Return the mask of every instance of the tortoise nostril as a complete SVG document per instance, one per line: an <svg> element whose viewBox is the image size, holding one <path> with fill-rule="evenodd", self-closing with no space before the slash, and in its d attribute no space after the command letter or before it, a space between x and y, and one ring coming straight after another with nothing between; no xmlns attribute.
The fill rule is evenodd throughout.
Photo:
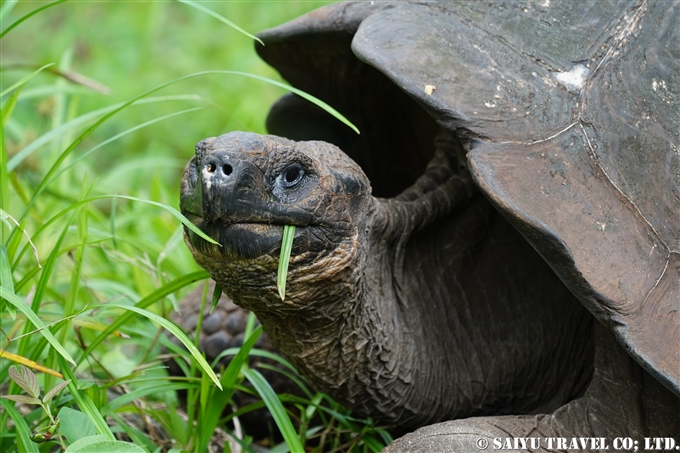
<svg viewBox="0 0 680 453"><path fill-rule="evenodd" d="M213 163L209 163L206 167L208 172L211 173L215 172L216 168L216 165Z"/></svg>
<svg viewBox="0 0 680 453"><path fill-rule="evenodd" d="M229 175L232 173L233 169L231 165L229 164L224 164L222 168L225 175Z"/></svg>

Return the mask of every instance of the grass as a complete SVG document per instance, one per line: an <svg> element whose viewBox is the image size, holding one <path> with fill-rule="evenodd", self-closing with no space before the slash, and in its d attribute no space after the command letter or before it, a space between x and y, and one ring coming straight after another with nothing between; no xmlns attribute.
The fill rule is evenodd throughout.
<svg viewBox="0 0 680 453"><path fill-rule="evenodd" d="M284 359L253 347L260 333L251 317L242 348L224 352L233 357L227 368L214 373L197 350L198 338L190 339L167 318L188 291L207 278L182 243L182 218L177 211L180 174L198 140L237 129L263 133L268 106L286 92L278 75L255 56L252 38L229 26L230 22L250 33L281 23L323 4L319 2L222 2L201 4L184 2L4 2L0 8L0 90L1 96L0 187L0 391L12 399L0 398L0 450L9 452L90 451L204 452L214 448L215 432L225 433L224 447L253 451L253 439L231 423L247 412L267 406L284 441L268 445L272 451L379 451L391 438L368 421L356 419L326 395L313 392ZM280 365L275 368L299 384L299 395L277 394L256 367L249 366L251 356L264 356ZM178 356L184 376L169 377L162 361L165 348ZM261 397L256 403L236 408L233 394L238 389ZM178 348L167 336L178 337L186 348ZM186 392L186 402L180 402L179 392Z"/></svg>
<svg viewBox="0 0 680 453"><path fill-rule="evenodd" d="M283 234L277 278L277 288L281 300L285 300L285 292L287 273L296 227L292 225L284 225Z"/></svg>

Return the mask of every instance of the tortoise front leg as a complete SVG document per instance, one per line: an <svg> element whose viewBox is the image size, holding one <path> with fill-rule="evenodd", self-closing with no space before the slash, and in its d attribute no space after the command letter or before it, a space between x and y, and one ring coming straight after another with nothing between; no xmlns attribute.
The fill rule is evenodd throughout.
<svg viewBox="0 0 680 453"><path fill-rule="evenodd" d="M594 377L584 396L566 404L550 414L469 418L435 424L419 429L397 440L385 449L384 453L406 453L456 451L475 451L492 450L499 445L514 447L503 451L516 452L565 451L572 439L588 438L587 448L576 448L583 451L611 451L616 438L628 438L638 442L637 451L644 451L645 438L662 437L674 437L676 442L680 441L677 436L680 431L680 400L638 365L620 346L609 329L597 323L594 328L596 345Z"/></svg>
<svg viewBox="0 0 680 453"><path fill-rule="evenodd" d="M405 241L410 234L427 226L438 219L445 217L464 206L476 195L480 194L468 170L464 147L456 138L452 137L445 131L441 131L434 139L435 152L424 173L414 184L395 197L387 199L378 198L376 210L376 231L383 235L386 230L392 230L395 236ZM475 221L485 221L488 212L481 214ZM470 224L470 228L479 228L476 224Z"/></svg>

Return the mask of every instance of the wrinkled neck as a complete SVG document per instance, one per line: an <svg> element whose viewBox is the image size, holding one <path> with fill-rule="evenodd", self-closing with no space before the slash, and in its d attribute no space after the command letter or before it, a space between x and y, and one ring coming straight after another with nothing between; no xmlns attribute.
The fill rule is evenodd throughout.
<svg viewBox="0 0 680 453"><path fill-rule="evenodd" d="M385 415L407 400L412 386L402 380L414 366L413 341L404 327L403 314L396 311L398 303L392 277L395 248L367 237L376 231L359 229L353 246L349 247L341 270L325 274L331 263L319 263L312 272L309 267L296 270L294 257L292 258L286 302L271 296L263 300L260 294L249 295L234 293L235 302L255 312L272 342L301 374L305 375L316 388L330 394L339 401L354 408L359 414L377 417L382 420L391 419L395 422L401 418L401 414ZM381 203L374 199L368 215L373 216ZM334 253L334 267L340 258Z"/></svg>
<svg viewBox="0 0 680 453"><path fill-rule="evenodd" d="M589 315L519 233L496 212L482 196L478 195L453 209L448 215L421 228L413 228L396 205L400 200L375 200L371 207L369 237L357 283L361 289L361 297L344 313L343 328L333 333L341 367L333 370L343 384L334 395L363 415L403 427L415 427L441 420L494 413L527 413L552 410L581 393L589 381L592 357Z"/></svg>

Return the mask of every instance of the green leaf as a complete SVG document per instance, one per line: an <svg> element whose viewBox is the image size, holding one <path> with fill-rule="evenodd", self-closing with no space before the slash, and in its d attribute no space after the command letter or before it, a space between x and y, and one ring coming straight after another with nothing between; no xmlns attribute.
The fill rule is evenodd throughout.
<svg viewBox="0 0 680 453"><path fill-rule="evenodd" d="M6 414L8 414L14 423L17 439L18 449L23 453L38 453L39 451L37 445L31 441L31 431L25 419L14 406L13 404L0 398L0 406L2 406ZM5 445L1 441L0 445ZM5 428L3 425L3 434Z"/></svg>
<svg viewBox="0 0 680 453"><path fill-rule="evenodd" d="M120 378L132 374L137 365L136 361L129 357L129 354L125 354L122 349L122 345L117 345L107 350L99 359L100 362L106 364L107 372L115 378Z"/></svg>
<svg viewBox="0 0 680 453"><path fill-rule="evenodd" d="M144 308L152 304L161 300L168 295L192 283L210 277L206 271L198 271L183 276L164 285L135 304L139 308ZM128 312L123 314L114 321L99 335L95 339L91 341L89 346L80 356L79 363L91 354L94 349L98 346L109 336L127 322L134 316L134 312Z"/></svg>
<svg viewBox="0 0 680 453"><path fill-rule="evenodd" d="M131 311L146 317L159 324L179 339L195 359L203 370L220 389L222 389L220 382L214 372L204 358L201 353L181 329L176 325L170 321L156 314L138 307L134 306L117 303L107 303L109 304L96 306L91 309L110 307L114 307Z"/></svg>
<svg viewBox="0 0 680 453"><path fill-rule="evenodd" d="M141 431L135 427L129 424L114 413L112 413L111 418L118 423L120 427L136 445L155 453L162 453L161 447L157 447L149 437L147 433Z"/></svg>
<svg viewBox="0 0 680 453"><path fill-rule="evenodd" d="M7 0L2 6L0 10L0 23L5 17L5 16L11 12L18 1L19 0Z"/></svg>
<svg viewBox="0 0 680 453"><path fill-rule="evenodd" d="M40 394L40 388L35 374L28 368L21 365L11 365L8 371L10 377L23 389L31 396L35 398L38 398Z"/></svg>
<svg viewBox="0 0 680 453"><path fill-rule="evenodd" d="M115 141L131 133L164 120L187 113L198 111L203 109L205 107L196 107L194 108L186 109L178 112L174 112L148 121L128 129L117 134L98 144L75 159L56 173L48 183L49 184L70 168L86 158L95 151L114 141Z"/></svg>
<svg viewBox="0 0 680 453"><path fill-rule="evenodd" d="M66 453L71 453L75 452L82 453L94 453L92 452L101 453L148 453L146 450L134 444L121 441L99 441L101 442L89 443L85 448L74 450L71 447L67 448Z"/></svg>
<svg viewBox="0 0 680 453"><path fill-rule="evenodd" d="M38 255L38 252L30 236L25 228L26 224L25 220L21 223L10 226L10 230L15 227L23 234L16 234L6 245L8 257L10 261L16 256L16 253L21 241L25 237L26 239L26 247L30 247L33 251L36 263L40 262ZM14 219L6 212L0 209L0 218L5 222L10 218L14 223ZM13 293L17 293L16 287Z"/></svg>
<svg viewBox="0 0 680 453"><path fill-rule="evenodd" d="M262 327L258 326L246 339L239 351L229 364L222 374L221 383L225 390L221 392L215 392L211 400L211 406L217 409L205 413L201 420L199 429L200 433L199 436L198 451L206 451L209 442L220 419L222 410L233 395L234 387L239 376L241 370L248 359L249 354L255 343L262 333Z"/></svg>
<svg viewBox="0 0 680 453"><path fill-rule="evenodd" d="M188 228L207 241L219 245L218 243L204 233L177 210L167 205L153 201L121 195L104 195L84 199L74 203L45 222L40 227L33 235L34 240L54 222L64 215L84 204L103 199L116 199L118 198L141 202L160 207L166 210ZM50 264L57 255L57 250L53 249L47 264L46 263L44 273L51 273L51 269ZM29 248L30 244L26 244L15 260L15 263L18 263L20 259ZM17 284L17 288L21 288L25 282L26 278ZM209 274L203 273L207 276ZM38 289L40 291L40 284ZM58 242L58 245L62 242Z"/></svg>
<svg viewBox="0 0 680 453"><path fill-rule="evenodd" d="M84 452L89 450L85 450L86 447L95 443L107 440L107 437L103 435L93 435L91 436L85 437L73 443L68 447L66 451L67 453L80 452ZM94 451L93 449L88 451Z"/></svg>
<svg viewBox="0 0 680 453"><path fill-rule="evenodd" d="M68 385L69 390L75 401L83 413L88 416L91 422L93 423L98 434L104 435L106 439L115 440L113 433L100 413L90 398L83 392L79 388L79 382L63 357L59 356L57 358L63 375L71 381Z"/></svg>
<svg viewBox="0 0 680 453"><path fill-rule="evenodd" d="M78 244L75 248L75 253L70 253L73 260L73 266L70 272L71 276L66 299L62 305L63 315L67 320L65 321L67 328L62 328L57 333L57 337L61 344L65 344L71 323L70 317L76 312L76 301L82 284L81 280L81 276L85 246L87 239L87 233L88 205L84 204L77 212L77 232ZM82 189L83 193L82 198L86 197L88 191L87 175L84 176ZM51 385L52 379L46 381L46 385Z"/></svg>
<svg viewBox="0 0 680 453"><path fill-rule="evenodd" d="M54 387L45 395L43 399L43 403L47 404L50 401L62 390L67 386L70 381L69 379L58 384Z"/></svg>
<svg viewBox="0 0 680 453"><path fill-rule="evenodd" d="M6 288L11 292L14 293L14 285L13 281L12 272L6 247L4 245L0 245L0 285Z"/></svg>
<svg viewBox="0 0 680 453"><path fill-rule="evenodd" d="M392 436L387 430L383 429L379 429L375 430L381 437L385 445L389 445L393 442L393 438Z"/></svg>
<svg viewBox="0 0 680 453"><path fill-rule="evenodd" d="M45 5L30 12L19 19L13 23L0 33L0 39L6 35L10 31L17 26L29 18L43 10L56 5L67 0L58 0L54 2L46 5Z"/></svg>
<svg viewBox="0 0 680 453"><path fill-rule="evenodd" d="M188 228L205 240L213 244L220 245L220 244L208 236L186 218L183 214L173 207L160 203L149 200L146 200L134 197L121 195L108 195L101 197L94 197L97 198L120 198L145 203L163 208L175 217Z"/></svg>
<svg viewBox="0 0 680 453"><path fill-rule="evenodd" d="M305 412L305 416L307 420L311 420L318 407L321 402L322 398L321 394L317 393L311 400L311 404L306 408Z"/></svg>
<svg viewBox="0 0 680 453"><path fill-rule="evenodd" d="M101 415L108 416L119 408L131 402L142 398L149 395L158 394L168 392L186 390L188 384L184 383L159 383L156 385L143 387L124 394L118 397L101 407Z"/></svg>
<svg viewBox="0 0 680 453"><path fill-rule="evenodd" d="M1 123L4 128L12 113L18 99L22 87L19 87L12 95L2 107L1 119Z"/></svg>
<svg viewBox="0 0 680 453"><path fill-rule="evenodd" d="M65 237L74 218L73 215L62 230L43 268L31 302L30 308L22 303L23 307L17 306L39 329L39 334L40 332L64 358L70 359L72 364L73 361L60 343L44 325L37 315L41 307L43 298L49 287L49 281L54 270L61 245ZM33 350L29 352L31 345L28 337L24 337L27 339L20 341L18 352L19 355L30 358L31 354L35 354L42 350L42 347L36 348L34 344ZM30 325L26 323L23 330L24 335L30 333ZM3 290L0 286L0 297L3 297ZM22 302L19 298L14 295L16 302ZM19 287L20 283L15 286Z"/></svg>
<svg viewBox="0 0 680 453"><path fill-rule="evenodd" d="M206 73L219 73L239 75L260 80L265 82L288 90L316 105L352 129L358 134L360 134L359 129L339 112L326 103L315 97L303 91L286 84L261 76L235 71L206 71Z"/></svg>
<svg viewBox="0 0 680 453"><path fill-rule="evenodd" d="M169 206L152 201L121 195L105 195L87 198L74 203L45 222L40 227L32 236L34 240L44 232L54 222L69 212L87 203L102 199L128 199L154 205L165 209L178 219L184 225L209 242L217 244L213 239L206 235L177 210ZM49 266L51 261L57 254L57 250L53 250L43 272L51 271ZM26 244L15 260L15 265L20 259L29 248L30 244ZM18 289L23 286L21 282L17 286ZM207 277L208 273L202 273ZM22 282L26 281L25 277ZM58 242L58 245L62 242Z"/></svg>
<svg viewBox="0 0 680 453"><path fill-rule="evenodd" d="M222 289L220 285L216 284L213 292L211 306L210 310L210 314L212 314L221 297L222 293Z"/></svg>
<svg viewBox="0 0 680 453"><path fill-rule="evenodd" d="M50 66L54 65L54 63L50 63L41 67L35 71L28 75L23 78L11 86L0 93L0 97L4 96L15 89L20 87L25 84L33 78L39 73Z"/></svg>
<svg viewBox="0 0 680 453"><path fill-rule="evenodd" d="M283 236L280 257L278 271L277 284L278 292L282 301L285 299L286 277L287 278L288 267L296 228L294 225L285 225L283 231Z"/></svg>
<svg viewBox="0 0 680 453"><path fill-rule="evenodd" d="M234 358L230 362L226 369L223 373L221 382L225 388L230 388L234 386L242 367L247 361L250 353L255 343L262 333L262 326L260 325L252 331L251 335L247 337L246 341L243 344Z"/></svg>
<svg viewBox="0 0 680 453"><path fill-rule="evenodd" d="M90 112L77 117L70 121L48 131L44 134L36 139L9 159L7 166L9 172L13 171L25 159L38 149L52 140L67 133L71 130L93 119L104 115L118 109L127 103L120 103ZM138 105L183 100L196 100L200 98L195 95L175 95L171 96L160 96L143 99L133 102L133 105Z"/></svg>
<svg viewBox="0 0 680 453"><path fill-rule="evenodd" d="M60 421L60 433L63 435L73 444L81 439L97 435L96 428L89 417L82 412L66 407L62 407L58 413L58 417ZM106 437L102 435L98 435L104 438L100 440L106 440Z"/></svg>
<svg viewBox="0 0 680 453"><path fill-rule="evenodd" d="M4 245L0 245L0 286L6 287L10 292L14 293L14 288L12 272L6 247ZM7 307L7 309L13 321L16 319L16 310L13 306L6 304L2 304Z"/></svg>
<svg viewBox="0 0 680 453"><path fill-rule="evenodd" d="M62 154L45 176L45 180L51 178L52 174L59 165L71 152L74 148L102 124L111 117L122 110L131 105L143 102L142 99L162 89L181 81L201 76L213 74L236 75L260 80L270 84L290 91L318 106L345 124L359 134L359 129L336 110L326 103L315 97L303 91L286 84L264 77L252 74L236 71L212 70L214 71L203 71L187 75L162 84L145 92L138 96L128 101L106 109L106 114L79 136ZM8 164L8 170L11 171L15 168L19 161L24 159L28 153L27 149L24 149L11 158ZM35 194L40 193L45 188L42 183ZM57 130L47 133L51 134ZM32 147L33 143L27 147Z"/></svg>
<svg viewBox="0 0 680 453"><path fill-rule="evenodd" d="M248 369L244 371L244 375L257 391L262 398L270 412L291 452L301 452L305 451L295 430L280 400L269 384L260 373L253 369Z"/></svg>
<svg viewBox="0 0 680 453"><path fill-rule="evenodd" d="M244 30L232 22L217 13L194 2L190 0L177 0L180 2L186 4L206 13L219 20L238 31L252 39L257 41L264 46L264 43L260 39Z"/></svg>
<svg viewBox="0 0 680 453"><path fill-rule="evenodd" d="M376 453L380 453L385 447L385 445L384 445L376 439L372 437L368 436L363 436L362 439L364 443L372 452Z"/></svg>
<svg viewBox="0 0 680 453"><path fill-rule="evenodd" d="M9 210L9 183L8 160L7 150L5 144L5 126L17 102L21 87L19 87L9 98L0 111L0 211L4 211ZM4 235L1 235L0 237L4 242ZM0 235L1 234L1 225L0 227ZM9 223L7 221L10 231Z"/></svg>
<svg viewBox="0 0 680 453"><path fill-rule="evenodd" d="M33 397L25 395L2 395L0 398L2 398L22 403L36 405L40 405L41 403L40 399Z"/></svg>
<svg viewBox="0 0 680 453"><path fill-rule="evenodd" d="M113 440L107 440L105 436L99 435L90 435L92 436L84 437L73 443L65 450L65 453L142 453L146 453L148 451L134 444L126 442Z"/></svg>
<svg viewBox="0 0 680 453"><path fill-rule="evenodd" d="M208 379L204 373L201 377L201 381L199 395L200 399L199 401L201 410L204 414L208 407L208 400L212 393L210 388ZM212 407L211 410L215 410Z"/></svg>
<svg viewBox="0 0 680 453"><path fill-rule="evenodd" d="M45 326L35 313L17 296L3 286L0 286L0 297L6 300L12 304L28 318L45 338L59 354L71 363L75 365L75 362L68 353Z"/></svg>
<svg viewBox="0 0 680 453"><path fill-rule="evenodd" d="M258 363L257 366L258 369L269 370L272 372L281 374L286 377L298 386L300 389L309 399L313 398L312 392L308 389L306 384L304 383L296 372L291 373L277 366L269 365L265 363ZM251 356L256 355L251 352Z"/></svg>

